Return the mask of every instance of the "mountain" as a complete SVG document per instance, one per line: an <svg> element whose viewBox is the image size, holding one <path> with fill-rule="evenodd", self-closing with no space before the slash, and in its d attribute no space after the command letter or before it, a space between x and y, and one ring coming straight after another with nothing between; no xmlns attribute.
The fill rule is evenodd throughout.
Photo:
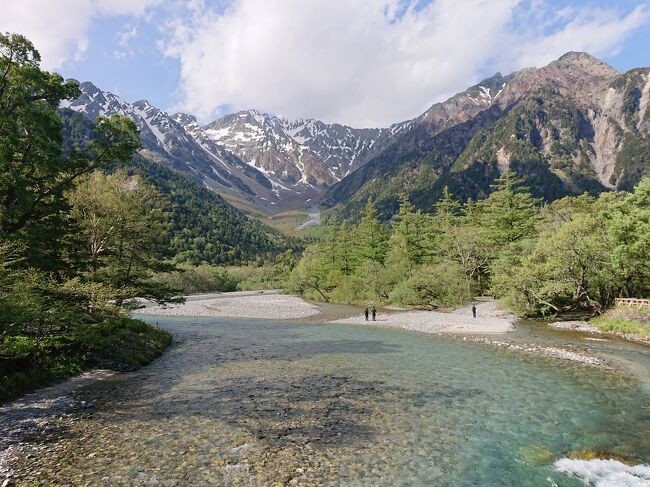
<svg viewBox="0 0 650 487"><path fill-rule="evenodd" d="M230 194L238 194L246 198L264 197L273 194L273 186L267 177L262 173L210 141L195 137L195 134L185 128L197 122L190 116L173 118L163 111L153 106L145 99L132 104L128 103L118 96L101 90L88 81L80 84L82 95L75 100L64 101L61 105L61 109L69 109L82 114L93 122L99 115L106 116L117 114L128 116L136 123L141 135L142 150L141 155L152 161L164 163L172 168L193 174L197 179L210 188ZM177 119L184 121L182 125Z"/></svg>
<svg viewBox="0 0 650 487"><path fill-rule="evenodd" d="M489 183L508 167L523 176L535 195L549 200L586 191L593 193L615 188L629 190L644 175L650 174L650 69L643 68L621 73L589 54L570 52L541 69L529 68L504 77L499 73L441 103L434 105L361 167L330 188L324 199L331 206L337 205L341 214L348 216L356 213L369 198L374 199L386 218L396 210L398 193L407 192L414 203L423 209L431 209L446 185L459 198L480 198L489 193Z"/></svg>
<svg viewBox="0 0 650 487"><path fill-rule="evenodd" d="M225 116L207 125L203 129L207 137L266 173L274 176L287 185L300 185L324 187L335 183L360 166L383 147L396 129L356 129L338 124L327 124L314 119L293 121L260 113L254 110L248 110Z"/></svg>
<svg viewBox="0 0 650 487"><path fill-rule="evenodd" d="M245 201L270 212L316 204L326 188L337 182L381 150L395 133L399 133L407 126L400 123L385 129L356 129L338 124L328 124L315 120L292 121L251 110L228 115L202 127L192 115L181 113L170 115L143 100L131 104L114 94L102 91L90 82L80 83L82 93L79 98L61 104L61 109L71 109L94 121L98 116L125 115L133 119L140 130L143 156L153 161L165 163L175 169L191 173L208 187L239 202Z"/></svg>
<svg viewBox="0 0 650 487"><path fill-rule="evenodd" d="M100 115L123 114L132 118L140 128L144 157L194 175L199 182L242 207L259 208L269 213L315 205L335 206L344 217L356 214L369 198L374 199L386 219L396 210L398 195L405 191L419 208L431 209L446 185L457 198L483 198L490 190L490 182L508 167L523 176L535 195L547 200L584 192L596 193L610 189L629 189L650 171L650 69L640 68L622 74L589 54L572 52L542 68L528 68L505 76L499 73L433 106L416 118L382 129L359 129L313 120L292 121L251 110L230 114L202 126L192 115L180 113L169 115L143 100L130 104L114 94L102 91L90 83L81 83L82 96L62 105L93 119Z"/></svg>
<svg viewBox="0 0 650 487"><path fill-rule="evenodd" d="M205 187L192 173L182 172L169 166L168 161L157 161L147 156L151 153L146 149L142 154L134 156L127 169L130 173L138 175L168 198L170 205L169 248L177 261L198 264L202 263L234 265L260 261L296 247L296 242L285 235L251 218L225 201L220 195ZM94 137L94 127L90 120L81 114L64 108L61 113L64 123L64 139L68 145Z"/></svg>

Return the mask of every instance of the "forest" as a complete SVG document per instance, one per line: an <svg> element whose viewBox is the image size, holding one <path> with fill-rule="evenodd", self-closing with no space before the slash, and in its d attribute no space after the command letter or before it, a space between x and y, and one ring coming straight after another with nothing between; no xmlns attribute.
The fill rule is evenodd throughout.
<svg viewBox="0 0 650 487"><path fill-rule="evenodd" d="M170 269L168 238L170 201L140 177L119 169L109 174L106 170L129 160L139 147L139 135L133 122L125 117L99 118L94 128L95 137L64 144L62 119L58 111L59 101L78 96L78 85L39 68L40 56L29 40L19 35L0 35L0 399L13 396L40 384L72 375L92 366L126 370L142 365L161 353L172 339L166 332L129 318L126 303L136 296L163 302L175 299L173 289L151 281L152 274Z"/></svg>
<svg viewBox="0 0 650 487"><path fill-rule="evenodd" d="M557 315L575 311L597 314L612 306L616 297L650 297L650 178L643 179L632 192L605 192L596 197L586 195L563 198L547 204L534 198L514 171L505 171L492 185L492 193L483 200L461 202L454 200L447 189L431 214L415 209L406 196L401 196L399 211L388 224L382 224L371 201L367 203L363 216L358 224L332 223L324 229L320 240L308 246L291 274L288 289L318 300L354 303L372 303L424 308L449 308L469 302L476 295L491 295L501 300L507 308L523 316Z"/></svg>

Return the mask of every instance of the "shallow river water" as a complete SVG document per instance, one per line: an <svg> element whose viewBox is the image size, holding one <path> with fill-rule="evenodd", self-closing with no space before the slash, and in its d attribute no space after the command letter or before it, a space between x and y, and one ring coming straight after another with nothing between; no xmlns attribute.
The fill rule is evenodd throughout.
<svg viewBox="0 0 650 487"><path fill-rule="evenodd" d="M650 393L641 382L615 374L496 349L452 338L411 333L405 331L347 326L255 321L149 317L174 333L174 343L168 352L148 367L93 384L82 391L84 400L97 406L80 412L81 418L60 435L61 446L39 459L39 471L21 472L22 481L37 480L43 485L160 486L243 485L440 486L580 486L583 482L556 469L553 462L582 450L603 452L633 465L650 463ZM628 485L646 485L643 471Z"/></svg>

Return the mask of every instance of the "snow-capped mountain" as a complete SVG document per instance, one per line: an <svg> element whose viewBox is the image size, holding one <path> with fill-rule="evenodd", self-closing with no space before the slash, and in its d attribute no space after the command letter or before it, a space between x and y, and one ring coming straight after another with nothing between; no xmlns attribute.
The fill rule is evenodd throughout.
<svg viewBox="0 0 650 487"><path fill-rule="evenodd" d="M326 187L340 180L352 171L364 163L384 146L392 134L390 129L356 129L338 124L327 124L314 119L292 121L251 110L247 110L225 116L203 127L203 131L208 138L235 154L246 162L289 185L299 184Z"/></svg>
<svg viewBox="0 0 650 487"><path fill-rule="evenodd" d="M303 206L309 202L316 202L325 189L340 180L380 151L394 134L406 127L404 123L387 129L357 129L337 124L328 124L315 120L292 121L251 110L225 116L202 127L192 115L181 113L170 115L143 100L131 104L114 94L102 91L90 82L84 82L80 86L83 94L75 100L65 102L60 106L83 114L92 120L101 115L121 114L132 118L141 132L142 153L145 157L168 164L177 169L192 173L209 187L223 194L245 200L270 211Z"/></svg>

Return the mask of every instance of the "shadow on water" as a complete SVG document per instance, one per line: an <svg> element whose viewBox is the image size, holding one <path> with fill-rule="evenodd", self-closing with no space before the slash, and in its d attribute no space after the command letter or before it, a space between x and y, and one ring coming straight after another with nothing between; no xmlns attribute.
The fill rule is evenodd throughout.
<svg viewBox="0 0 650 487"><path fill-rule="evenodd" d="M197 323L190 329L183 327L175 330L175 342L165 355L151 365L136 372L124 374L86 388L83 392L86 402L97 401L96 416L109 421L118 421L124 417L144 422L180 418L199 417L222 422L247 431L258 439L272 446L301 443L332 446L369 441L373 436L373 428L363 422L369 415L368 404L380 402L385 395L401 395L401 388L390 386L378 381L362 381L347 375L296 375L267 378L263 372L265 367L282 367L283 363L313 358L319 355L372 354L398 353L402 347L377 340L307 340L283 325L270 329L266 324L264 328L231 326L216 328ZM263 374L229 377L220 373L221 367L232 366L227 370L239 370L236 362L242 362Z"/></svg>

